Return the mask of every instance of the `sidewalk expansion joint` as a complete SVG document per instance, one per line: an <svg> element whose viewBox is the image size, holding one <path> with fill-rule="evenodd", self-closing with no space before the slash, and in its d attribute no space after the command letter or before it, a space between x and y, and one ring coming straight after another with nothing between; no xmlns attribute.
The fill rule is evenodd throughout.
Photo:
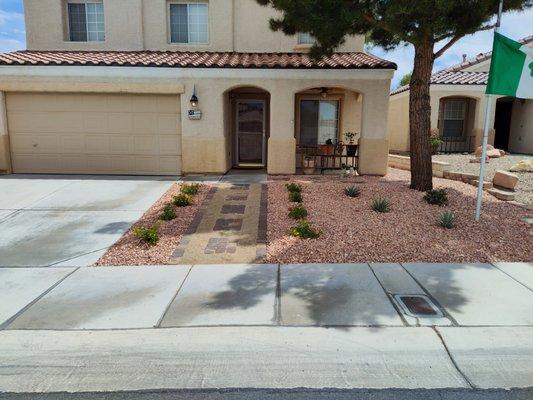
<svg viewBox="0 0 533 400"><path fill-rule="evenodd" d="M505 271L501 269L496 265L494 263L490 263L490 265L497 269L499 271L506 275L512 279L516 282L523 286L527 289L533 292L533 289L528 286L520 281L516 279L516 278L509 274Z"/></svg>
<svg viewBox="0 0 533 400"><path fill-rule="evenodd" d="M188 270L186 275L177 290L173 297L172 297L167 305L164 310L161 316L156 323L153 328L161 328L161 324L163 320L168 312L172 304L178 295L185 283L188 278L189 275L194 267L193 265L190 265L189 270Z"/></svg>

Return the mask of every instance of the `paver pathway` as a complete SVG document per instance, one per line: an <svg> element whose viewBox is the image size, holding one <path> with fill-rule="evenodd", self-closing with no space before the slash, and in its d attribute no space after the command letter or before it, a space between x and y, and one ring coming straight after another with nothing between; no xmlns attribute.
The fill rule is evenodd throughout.
<svg viewBox="0 0 533 400"><path fill-rule="evenodd" d="M266 215L267 200L266 185L255 183L239 184L221 183L212 188L203 205L177 248L173 253L170 263L177 264L228 264L261 262L266 252Z"/></svg>

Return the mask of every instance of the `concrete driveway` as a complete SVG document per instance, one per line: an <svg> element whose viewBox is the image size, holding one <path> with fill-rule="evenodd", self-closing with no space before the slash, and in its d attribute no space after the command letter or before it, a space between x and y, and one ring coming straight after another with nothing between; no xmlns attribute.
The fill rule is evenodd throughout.
<svg viewBox="0 0 533 400"><path fill-rule="evenodd" d="M0 267L86 266L95 263L106 250L175 182L176 178L97 176L75 176L9 175L0 177Z"/></svg>

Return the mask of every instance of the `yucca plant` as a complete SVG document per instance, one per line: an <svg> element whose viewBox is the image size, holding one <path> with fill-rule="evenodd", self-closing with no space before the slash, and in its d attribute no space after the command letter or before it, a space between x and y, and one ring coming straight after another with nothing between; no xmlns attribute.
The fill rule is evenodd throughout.
<svg viewBox="0 0 533 400"><path fill-rule="evenodd" d="M173 207L172 204L168 203L170 204L166 204L160 216L160 219L166 221L170 221L176 218L176 215Z"/></svg>
<svg viewBox="0 0 533 400"><path fill-rule="evenodd" d="M432 189L425 192L424 199L427 203L437 205L443 206L448 204L448 197L447 193L445 189Z"/></svg>
<svg viewBox="0 0 533 400"><path fill-rule="evenodd" d="M354 198L359 196L361 192L360 188L359 187L354 185L355 186L346 187L344 191L346 196Z"/></svg>
<svg viewBox="0 0 533 400"><path fill-rule="evenodd" d="M388 199L384 198L375 198L372 203L372 209L377 212L384 213L389 212L390 210L390 202Z"/></svg>
<svg viewBox="0 0 533 400"><path fill-rule="evenodd" d="M290 208L289 213L289 217L296 220L304 219L308 214L307 210L301 205L299 205L294 207Z"/></svg>
<svg viewBox="0 0 533 400"><path fill-rule="evenodd" d="M192 196L196 195L199 191L200 187L200 184L196 183L192 183L194 184L186 184L182 185L180 190L182 194L184 194Z"/></svg>
<svg viewBox="0 0 533 400"><path fill-rule="evenodd" d="M296 192L301 193L302 189L300 185L293 183L289 183L285 185L287 186L286 187L289 192Z"/></svg>
<svg viewBox="0 0 533 400"><path fill-rule="evenodd" d="M179 207L184 207L188 206L192 204L192 199L190 195L184 194L183 193L173 197L173 204Z"/></svg>
<svg viewBox="0 0 533 400"><path fill-rule="evenodd" d="M456 225L456 216L451 212L443 212L439 217L438 222L441 227L448 229L453 229Z"/></svg>
<svg viewBox="0 0 533 400"><path fill-rule="evenodd" d="M321 233L317 230L311 227L307 221L302 221L296 226L291 228L289 232L291 236L298 237L302 239L315 239L319 237Z"/></svg>
<svg viewBox="0 0 533 400"><path fill-rule="evenodd" d="M156 224L151 227L138 227L133 230L134 235L144 242L152 245L156 245L159 240L159 235L158 231L160 225Z"/></svg>
<svg viewBox="0 0 533 400"><path fill-rule="evenodd" d="M290 202L301 203L302 201L302 194L299 192L295 192L291 191L290 193L289 191L289 200Z"/></svg>

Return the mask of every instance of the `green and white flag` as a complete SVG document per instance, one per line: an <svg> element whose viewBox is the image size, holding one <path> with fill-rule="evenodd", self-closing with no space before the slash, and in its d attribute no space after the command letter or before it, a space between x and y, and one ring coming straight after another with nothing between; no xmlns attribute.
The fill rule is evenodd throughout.
<svg viewBox="0 0 533 400"><path fill-rule="evenodd" d="M533 49L510 39L498 33L495 33L492 55L489 77L486 92L486 94L491 94L504 95L527 99L533 99Z"/></svg>

